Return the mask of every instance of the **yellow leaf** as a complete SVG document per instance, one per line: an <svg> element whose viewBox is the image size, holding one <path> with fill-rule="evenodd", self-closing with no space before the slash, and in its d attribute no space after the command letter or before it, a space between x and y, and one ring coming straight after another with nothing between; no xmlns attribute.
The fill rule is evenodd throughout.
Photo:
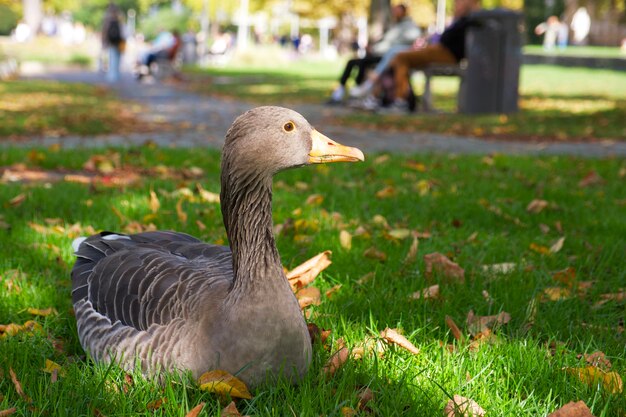
<svg viewBox="0 0 626 417"><path fill-rule="evenodd" d="M60 376L65 376L66 373L64 369L60 365L53 361L46 358L45 362L45 366L43 369L44 372L52 374L55 370Z"/></svg>
<svg viewBox="0 0 626 417"><path fill-rule="evenodd" d="M419 172L424 172L427 170L426 166L422 163L414 161L408 161L403 165L408 168L415 170Z"/></svg>
<svg viewBox="0 0 626 417"><path fill-rule="evenodd" d="M591 387L598 385L611 394L615 394L622 393L623 389L623 383L620 375L616 372L606 372L593 366L588 366L584 368L564 368L569 373L575 376L584 383Z"/></svg>
<svg viewBox="0 0 626 417"><path fill-rule="evenodd" d="M211 192L203 188L200 183L196 183L196 187L200 195L200 197L203 202L210 203L220 203L220 195L216 193Z"/></svg>
<svg viewBox="0 0 626 417"><path fill-rule="evenodd" d="M341 415L344 417L356 417L357 415L357 411L350 407L342 407L341 410Z"/></svg>
<svg viewBox="0 0 626 417"><path fill-rule="evenodd" d="M180 222L185 223L186 223L187 219L187 215L182 206L183 200L181 199L177 201L176 207L177 215Z"/></svg>
<svg viewBox="0 0 626 417"><path fill-rule="evenodd" d="M341 230L339 235L340 243L343 248L347 250L350 250L352 245L352 236L349 232L345 230Z"/></svg>
<svg viewBox="0 0 626 417"><path fill-rule="evenodd" d="M387 234L393 238L398 239L400 240L405 239L411 235L411 231L408 229L393 229L387 232Z"/></svg>
<svg viewBox="0 0 626 417"><path fill-rule="evenodd" d="M375 193L377 198L382 199L389 198L395 196L397 193L395 187L391 186L387 186Z"/></svg>
<svg viewBox="0 0 626 417"><path fill-rule="evenodd" d="M394 329L387 328L381 332L381 337L386 341L397 345L414 354L419 354L419 349L415 346L405 337L399 333Z"/></svg>
<svg viewBox="0 0 626 417"><path fill-rule="evenodd" d="M549 248L545 246L537 244L533 242L533 243L530 244L529 247L531 250L540 254L547 255L551 253Z"/></svg>
<svg viewBox="0 0 626 417"><path fill-rule="evenodd" d="M39 316L43 316L56 315L58 314L57 310L51 307L48 308L44 309L42 309L28 308L27 311L29 314Z"/></svg>
<svg viewBox="0 0 626 417"><path fill-rule="evenodd" d="M205 373L199 377L198 381L201 390L203 390L223 396L227 396L239 398L249 399L253 398L244 382L224 370L213 370Z"/></svg>
<svg viewBox="0 0 626 417"><path fill-rule="evenodd" d="M324 196L320 194L313 194L309 196L308 196L304 204L316 206L321 204L324 200Z"/></svg>
<svg viewBox="0 0 626 417"><path fill-rule="evenodd" d="M571 291L569 288L555 287L549 287L544 289L542 301L556 301L569 298L571 297Z"/></svg>
<svg viewBox="0 0 626 417"><path fill-rule="evenodd" d="M408 264L413 262L416 258L418 253L419 241L417 236L414 236L411 245L407 254L403 262L404 264Z"/></svg>
<svg viewBox="0 0 626 417"><path fill-rule="evenodd" d="M150 190L149 208L153 214L157 213L160 207L160 202L156 194L153 190Z"/></svg>
<svg viewBox="0 0 626 417"><path fill-rule="evenodd" d="M561 237L550 247L549 252L551 253L555 253L559 252L562 248L565 240L565 237Z"/></svg>
<svg viewBox="0 0 626 417"><path fill-rule="evenodd" d="M424 196L428 194L430 190L432 185L430 181L422 179L417 182L416 185L417 190L420 196Z"/></svg>

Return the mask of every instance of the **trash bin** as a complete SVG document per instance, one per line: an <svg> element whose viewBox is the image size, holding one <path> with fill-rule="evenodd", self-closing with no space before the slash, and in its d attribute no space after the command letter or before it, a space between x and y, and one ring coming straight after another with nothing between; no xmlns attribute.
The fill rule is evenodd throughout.
<svg viewBox="0 0 626 417"><path fill-rule="evenodd" d="M468 30L466 38L466 56L468 64L459 98L459 112L464 113L474 114L479 113L510 113L518 110L519 71L522 60L522 31L523 17L521 13L506 9L479 10L471 15L473 24Z"/></svg>

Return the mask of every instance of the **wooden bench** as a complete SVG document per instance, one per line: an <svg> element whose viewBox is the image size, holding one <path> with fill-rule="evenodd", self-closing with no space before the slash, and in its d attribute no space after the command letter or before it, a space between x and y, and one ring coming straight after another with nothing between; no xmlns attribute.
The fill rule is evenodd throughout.
<svg viewBox="0 0 626 417"><path fill-rule="evenodd" d="M421 99L422 107L425 112L432 112L436 111L433 103L431 81L433 77L446 76L456 76L461 78L461 84L459 90L459 98L464 92L464 79L468 61L464 60L457 64L434 64L427 67L422 70L425 76L424 91Z"/></svg>

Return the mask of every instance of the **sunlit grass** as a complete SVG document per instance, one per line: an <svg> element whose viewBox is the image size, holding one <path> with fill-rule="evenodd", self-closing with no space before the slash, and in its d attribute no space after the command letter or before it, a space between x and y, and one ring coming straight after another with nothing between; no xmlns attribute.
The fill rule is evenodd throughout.
<svg viewBox="0 0 626 417"><path fill-rule="evenodd" d="M597 417L623 416L626 405L624 394L611 395L599 386L589 387L567 373L563 368L586 366L581 354L602 350L613 364L611 369L626 377L626 343L624 331L624 300L597 305L603 294L616 292L626 281L624 206L626 163L623 159L588 160L568 157L495 157L416 155L381 157L369 154L365 163L312 167L280 173L275 180L274 222L285 225L277 241L284 266L291 268L320 251L331 249L333 264L314 282L323 292L340 283L342 288L310 310L310 321L332 331L327 348L316 344L312 369L300 386L267 386L254 392L255 399L237 404L242 414L261 416L343 416L342 407L358 408L358 390L367 385L375 394L368 406L375 415L440 416L449 395L458 394L475 399L491 416L544 416L570 401L583 400ZM202 392L186 377L175 377L162 384L134 375L130 386L122 370L91 364L78 344L71 308L69 273L73 260L69 242L87 229L121 231L132 222L183 231L211 242L224 238L219 205L185 200L182 206L189 218L183 224L176 214L177 198L168 195L183 186L194 190L197 181L208 191L218 192L219 152L147 148L119 150L124 166L202 167L204 176L195 181L145 176L140 183L119 188L71 183L33 184L2 183L0 199L3 208L0 231L0 324L22 323L33 318L44 327L41 333L0 338L0 410L17 407L18 413L56 416L93 415L95 408L105 415L153 415L147 404L161 398L168 399L154 414L183 416L200 401L207 402L206 415L217 415L221 408L216 397ZM417 356L393 346L382 357L371 355L347 363L334 377L324 377L322 367L341 339L351 348L388 327L399 328L421 350ZM480 315L510 312L511 322L495 331L496 338L473 351L467 343L454 341L444 321L449 314L465 333L468 310ZM60 151L42 149L44 158L34 158L30 150L6 149L0 154L0 167L16 163L47 168L79 169L91 154L85 150ZM445 254L465 268L466 282L453 284L440 274L426 280L422 255L437 251ZM541 302L544 289L560 285L551 276L568 266L576 271L576 282L594 281L586 294ZM390 239L380 216L392 227L431 233L432 237L420 239L417 259L404 264L412 239ZM436 300L410 300L410 293L439 282L442 296ZM46 358L61 364L67 374L54 383L42 370ZM29 405L17 395L8 375L12 367L33 402ZM512 261L519 267L506 274L487 274L482 266ZM531 250L531 243L548 247L564 235L564 248L550 256ZM27 314L28 307L54 307L60 314L39 318ZM536 197L550 202L547 208L535 215L526 211L527 204ZM387 253L386 263L362 255L371 246ZM350 251L339 244L340 229L355 234ZM162 207L153 214L149 204L150 189L158 194ZM390 186L396 191L394 197L378 199L375 192ZM304 204L314 192L324 197L320 205ZM594 171L598 179L586 187L579 183ZM15 207L7 202L23 193L26 199ZM375 273L368 281L357 281L370 271ZM356 236L359 226L368 232Z"/></svg>

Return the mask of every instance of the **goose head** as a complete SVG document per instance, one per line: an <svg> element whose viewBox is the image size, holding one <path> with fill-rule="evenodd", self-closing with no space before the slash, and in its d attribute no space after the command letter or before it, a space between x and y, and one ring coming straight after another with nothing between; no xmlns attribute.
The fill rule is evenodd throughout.
<svg viewBox="0 0 626 417"><path fill-rule="evenodd" d="M364 155L359 149L342 145L325 136L312 127L304 117L295 111L286 108L273 106L264 106L252 109L237 118L227 133L223 153L222 172L231 175L238 172L261 177L270 176L285 169L311 164L343 161L347 162L364 161Z"/></svg>

